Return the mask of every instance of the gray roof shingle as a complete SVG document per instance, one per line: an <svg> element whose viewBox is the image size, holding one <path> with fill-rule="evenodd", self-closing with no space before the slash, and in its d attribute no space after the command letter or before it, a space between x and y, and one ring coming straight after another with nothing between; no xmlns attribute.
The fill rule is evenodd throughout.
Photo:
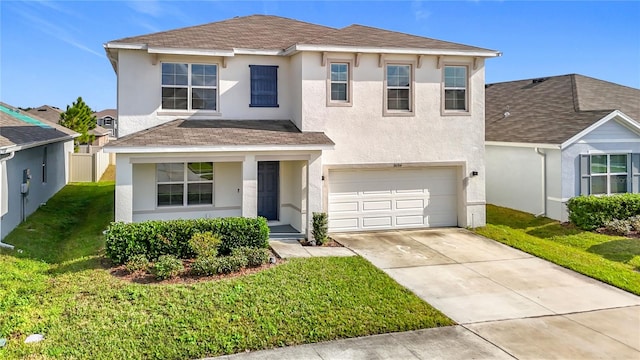
<svg viewBox="0 0 640 360"><path fill-rule="evenodd" d="M42 118L54 123L58 123L60 119L60 115L63 111L58 108L47 105L44 105L39 107L28 110L27 113L34 115L40 118Z"/></svg>
<svg viewBox="0 0 640 360"><path fill-rule="evenodd" d="M264 15L251 15L195 26L127 38L111 41L112 44L145 44L151 47L202 49L229 50L236 48L244 49L283 50L297 44L312 45L343 46L385 48L410 48L444 50L477 51L494 51L475 47L370 27L359 25L353 25L340 29L333 28L276 16Z"/></svg>
<svg viewBox="0 0 640 360"><path fill-rule="evenodd" d="M36 116L30 113L26 114L1 102L2 107L9 109L8 113L4 111L0 111L0 148L15 146L19 146L23 147L38 143L49 142L56 142L70 139L78 135L76 132L42 118ZM31 118L38 121L42 126L22 120L16 116L20 114L26 115Z"/></svg>
<svg viewBox="0 0 640 360"><path fill-rule="evenodd" d="M165 147L169 146L176 147L239 146L264 145L331 145L335 144L322 132L301 132L290 120L185 120L179 119L148 129L131 134L109 143L107 147Z"/></svg>
<svg viewBox="0 0 640 360"><path fill-rule="evenodd" d="M640 90L576 74L489 84L485 92L485 138L488 141L561 144L615 110L621 111L636 121L640 121ZM506 111L510 114L505 117Z"/></svg>

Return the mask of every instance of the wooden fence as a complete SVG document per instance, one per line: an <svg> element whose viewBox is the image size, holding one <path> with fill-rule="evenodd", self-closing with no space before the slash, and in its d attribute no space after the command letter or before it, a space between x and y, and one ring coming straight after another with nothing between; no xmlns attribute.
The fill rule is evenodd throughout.
<svg viewBox="0 0 640 360"><path fill-rule="evenodd" d="M69 153L69 182L98 182L109 165L115 165L115 154L111 153L105 153L101 150L94 153Z"/></svg>

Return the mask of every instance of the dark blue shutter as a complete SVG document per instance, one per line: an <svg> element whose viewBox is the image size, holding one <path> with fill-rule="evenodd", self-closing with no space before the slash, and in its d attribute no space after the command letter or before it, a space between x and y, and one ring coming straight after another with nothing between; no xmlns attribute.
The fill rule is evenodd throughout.
<svg viewBox="0 0 640 360"><path fill-rule="evenodd" d="M278 99L277 72L278 66L249 65L250 69L251 89L251 98L250 107L278 107Z"/></svg>

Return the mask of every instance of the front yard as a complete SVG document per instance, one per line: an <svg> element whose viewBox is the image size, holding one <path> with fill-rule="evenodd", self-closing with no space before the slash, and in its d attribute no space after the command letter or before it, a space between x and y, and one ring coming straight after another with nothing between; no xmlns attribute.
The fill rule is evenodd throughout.
<svg viewBox="0 0 640 360"><path fill-rule="evenodd" d="M23 252L1 250L0 259L0 338L8 338L8 345L0 350L0 358L59 358L123 359L148 358L177 359L194 358L365 335L449 325L454 323L361 258L317 258L292 260L255 274L218 281L169 285L146 285L127 282L111 275L102 253L104 244L101 232L113 218L113 182L69 185L4 240ZM33 333L43 334L46 340L35 344L23 344L25 337Z"/></svg>
<svg viewBox="0 0 640 360"><path fill-rule="evenodd" d="M479 234L581 273L638 295L640 295L640 240L583 231L570 225L563 225L556 221L542 217L538 217L514 210L491 205L487 205L487 226L474 230Z"/></svg>

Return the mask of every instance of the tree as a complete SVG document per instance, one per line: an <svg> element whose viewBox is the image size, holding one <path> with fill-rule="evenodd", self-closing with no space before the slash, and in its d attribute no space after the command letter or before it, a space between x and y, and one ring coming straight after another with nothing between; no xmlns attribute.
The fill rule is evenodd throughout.
<svg viewBox="0 0 640 360"><path fill-rule="evenodd" d="M75 139L76 150L79 144L84 144L93 142L95 139L95 135L89 134L89 130L94 129L97 124L97 120L89 106L85 103L81 97L78 97L76 101L71 106L67 105L66 111L60 114L60 119L59 124L68 128L80 134L80 136Z"/></svg>

